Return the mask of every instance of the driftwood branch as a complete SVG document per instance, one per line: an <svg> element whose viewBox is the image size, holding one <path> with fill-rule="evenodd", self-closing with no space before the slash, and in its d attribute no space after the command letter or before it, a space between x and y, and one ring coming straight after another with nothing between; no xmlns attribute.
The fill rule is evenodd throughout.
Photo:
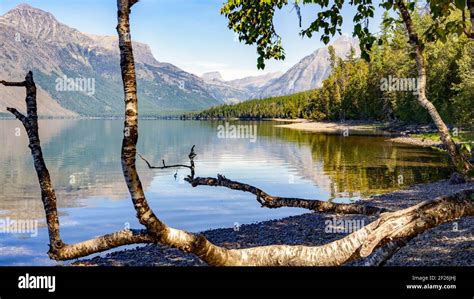
<svg viewBox="0 0 474 299"><path fill-rule="evenodd" d="M183 168L181 167L187 168L191 170L194 170L194 159L196 155L194 151L195 145L193 145L188 156L190 160L190 165L181 164L167 165L166 166L165 160L162 160L162 166L152 166L150 162L140 154L138 152L137 154L147 165L150 169L162 169L179 168Z"/></svg>
<svg viewBox="0 0 474 299"><path fill-rule="evenodd" d="M406 29L408 36L408 40L413 50L415 57L418 78L417 101L428 113L436 126L441 140L445 147L451 159L452 166L464 174L468 173L473 167L466 156L461 154L452 137L449 129L442 118L434 104L428 99L427 90L427 69L425 55L425 46L423 42L420 38L417 32L410 13L407 0L395 0L394 5L395 9L399 12Z"/></svg>
<svg viewBox="0 0 474 299"><path fill-rule="evenodd" d="M345 214L356 214L375 215L388 210L372 206L356 204L343 204L317 200L297 198L290 198L273 196L256 187L247 184L234 181L228 179L221 175L216 178L186 178L185 180L190 183L193 187L200 186L219 186L251 193L255 195L257 200L263 207L272 208L289 207L302 208L319 212L329 212Z"/></svg>
<svg viewBox="0 0 474 299"><path fill-rule="evenodd" d="M250 193L256 195L256 200L260 203L262 207L270 208L293 207L306 209L319 212L327 212L346 214L356 214L373 215L389 211L386 209L372 206L356 204L343 204L317 200L297 198L278 197L270 195L259 188L240 182L230 180L223 176L218 174L216 179L209 177L205 178L199 177L195 178L195 166L194 159L196 155L194 151L195 146L193 146L189 155L190 165L177 165L165 166L164 159L162 167L153 166L143 157L139 155L142 160L147 164L150 169L161 169L181 167L191 168L192 174L184 179L194 187L201 186L225 187L233 190L237 190Z"/></svg>
<svg viewBox="0 0 474 299"><path fill-rule="evenodd" d="M27 82L26 81L20 82L10 82L2 80L0 80L0 84L5 85L3 86L14 87L26 87Z"/></svg>

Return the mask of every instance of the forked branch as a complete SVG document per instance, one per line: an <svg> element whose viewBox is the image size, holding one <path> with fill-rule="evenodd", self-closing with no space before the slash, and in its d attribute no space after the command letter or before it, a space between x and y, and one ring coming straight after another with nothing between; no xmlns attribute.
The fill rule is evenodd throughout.
<svg viewBox="0 0 474 299"><path fill-rule="evenodd" d="M190 161L190 165L182 164L166 165L165 160L162 160L162 166L152 166L151 163L140 154L138 152L137 154L147 165L150 169L161 169L182 168L186 168L190 169L191 173L191 177L194 177L195 169L194 159L196 155L194 151L195 145L193 145L188 156L188 157Z"/></svg>

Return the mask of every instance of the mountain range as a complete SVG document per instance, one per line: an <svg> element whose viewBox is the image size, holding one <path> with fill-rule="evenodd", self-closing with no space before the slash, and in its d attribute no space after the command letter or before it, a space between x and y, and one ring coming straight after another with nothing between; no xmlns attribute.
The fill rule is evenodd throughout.
<svg viewBox="0 0 474 299"><path fill-rule="evenodd" d="M328 47L318 49L311 54L305 57L292 67L286 73L271 73L263 76L251 77L229 81L224 81L219 72L214 72L203 74L202 78L207 82L226 84L233 87L246 89L250 98L263 98L288 95L321 87L323 82L328 76L331 70L329 58L329 52ZM330 45L334 47L336 56L346 58L352 47L356 57L360 56L360 50L358 46L358 40L347 35L343 34Z"/></svg>
<svg viewBox="0 0 474 299"><path fill-rule="evenodd" d="M67 117L86 116L120 116L123 112L123 96L120 72L120 62L117 38L112 36L101 36L84 33L59 22L52 14L25 4L21 4L0 17L0 79L8 81L21 81L29 70L33 70L38 89L39 114L43 116ZM166 115L199 110L226 103L234 103L249 99L288 94L318 87L330 71L327 48L321 48L302 60L285 73L270 73L262 76L250 77L228 81L224 81L218 72L204 74L200 77L185 71L171 64L157 61L148 45L137 42L133 42L137 73L140 111L142 116ZM8 88L0 87L0 113L4 113L7 107L24 108L24 90L17 88ZM333 43L337 54L342 57L349 51L350 47L356 45L356 40L343 36Z"/></svg>

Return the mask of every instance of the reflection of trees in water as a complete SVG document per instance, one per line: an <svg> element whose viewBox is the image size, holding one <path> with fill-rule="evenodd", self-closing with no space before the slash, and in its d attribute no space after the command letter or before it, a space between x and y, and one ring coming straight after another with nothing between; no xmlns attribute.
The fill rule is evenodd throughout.
<svg viewBox="0 0 474 299"><path fill-rule="evenodd" d="M302 178L313 181L320 188L330 193L332 198L339 197L347 197L366 196L398 189L399 187L446 178L449 174L448 161L443 154L429 149L392 144L384 141L387 137L365 137L316 134L300 131L274 127L275 122L249 122L245 121L238 124L258 125L258 140L259 148L252 150L252 154L268 158L273 157L279 157L294 167ZM231 150L246 156L250 151L249 142L233 143ZM219 144L219 149L205 147L205 151L216 151L214 157L218 157L219 150L226 148L226 143ZM200 122L213 130L222 122Z"/></svg>
<svg viewBox="0 0 474 299"><path fill-rule="evenodd" d="M317 165L322 165L322 171L330 177L331 182L329 187L331 191L332 197L343 197L366 196L391 190L403 186L445 178L449 175L448 160L443 154L427 149L415 147L398 146L388 142L384 142L385 138L381 137L367 137L313 134L294 130L273 128L264 128L258 133L268 136L280 137L303 146L309 146L312 154L312 163ZM299 163L306 164L306 160ZM313 172L313 176L318 174Z"/></svg>
<svg viewBox="0 0 474 299"><path fill-rule="evenodd" d="M141 120L138 151L157 165L164 159L170 163L186 163L190 147L195 144L197 155L197 175L203 174L204 168L200 166L204 162L228 162L228 155L234 155L252 168L254 160L271 161L273 167L288 165L302 178L310 180L333 197L349 197L372 194L393 189L398 185L398 176L403 175L404 185L443 178L447 176L446 164L441 155L428 150L409 147L399 147L383 142L382 138L364 138L320 135L273 127L274 122L240 122L240 124L257 124L259 137L255 144L247 140L225 140L217 138L217 126L223 122L175 121L153 121ZM80 206L80 200L91 196L109 199L125 198L129 195L123 179L120 161L120 147L122 140L122 120L44 120L40 130L45 158L56 188L60 208ZM27 145L25 132L19 137L14 136L15 128L19 127L15 121L2 121L1 136L5 146L0 148L0 210L19 218L31 218L42 219L44 214L40 199L39 188ZM142 163L138 163L139 172L146 189L155 175L171 175L165 171L151 171ZM216 175L218 170L207 167L208 175ZM232 173L223 173L232 179Z"/></svg>

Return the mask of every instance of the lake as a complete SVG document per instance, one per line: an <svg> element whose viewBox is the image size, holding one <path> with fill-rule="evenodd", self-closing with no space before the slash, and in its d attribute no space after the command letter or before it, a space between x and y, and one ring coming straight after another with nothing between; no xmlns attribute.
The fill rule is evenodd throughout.
<svg viewBox="0 0 474 299"><path fill-rule="evenodd" d="M449 177L448 161L445 155L435 150L395 144L385 141L387 137L371 137L316 134L275 127L272 121L250 122L186 121L158 120L141 120L138 151L156 166L163 160L168 164L181 164L189 162L187 156L192 145L196 145L196 176L216 176L221 173L230 179L254 185L273 195L325 200L347 203L417 183L436 181ZM62 236L66 244L81 241L128 227L140 228L122 176L120 158L123 124L122 120L40 120L40 132L44 156L57 194ZM151 170L142 160L137 160L137 165L148 200L158 217L174 227L196 232L208 229L234 226L305 213L307 210L291 208L271 209L261 208L254 195L228 189L202 186L193 188L182 179L190 173L188 169ZM0 120L0 135L3 145L0 149L0 219L4 223L21 220L39 224L37 232L17 233L7 230L0 231L0 265L52 265L57 263L47 258L48 241L38 183L27 143L26 133L17 120ZM233 126L249 129L246 136L232 133Z"/></svg>

